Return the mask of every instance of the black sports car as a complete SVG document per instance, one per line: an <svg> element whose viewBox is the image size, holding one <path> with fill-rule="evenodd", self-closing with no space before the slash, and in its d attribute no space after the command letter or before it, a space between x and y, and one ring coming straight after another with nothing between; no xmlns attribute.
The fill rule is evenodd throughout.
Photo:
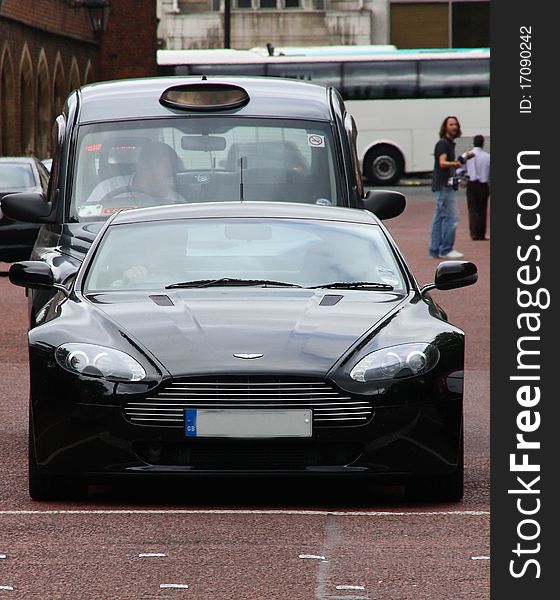
<svg viewBox="0 0 560 600"><path fill-rule="evenodd" d="M409 492L427 490L434 498L458 500L463 491L463 332L447 322L445 313L430 297L428 290L457 288L476 282L477 269L471 262L443 262L438 265L434 283L419 288L396 245L378 218L366 210L266 202L193 204L122 211L109 218L87 254L70 291L53 282L51 267L43 261L16 262L9 271L12 283L33 288L55 286L59 290L38 316L29 334L31 386L29 468L30 495L36 499L77 496L87 491L87 484L115 476L187 476L240 473L289 475L382 476L406 481Z"/></svg>

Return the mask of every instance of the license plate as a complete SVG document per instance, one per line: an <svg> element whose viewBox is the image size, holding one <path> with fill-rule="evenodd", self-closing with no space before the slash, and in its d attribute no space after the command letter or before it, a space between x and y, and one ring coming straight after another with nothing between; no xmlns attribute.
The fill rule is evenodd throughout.
<svg viewBox="0 0 560 600"><path fill-rule="evenodd" d="M312 437L312 411L305 409L282 410L270 409L257 410L247 409L224 410L214 409L185 409L185 435L189 437L262 438L287 437Z"/></svg>

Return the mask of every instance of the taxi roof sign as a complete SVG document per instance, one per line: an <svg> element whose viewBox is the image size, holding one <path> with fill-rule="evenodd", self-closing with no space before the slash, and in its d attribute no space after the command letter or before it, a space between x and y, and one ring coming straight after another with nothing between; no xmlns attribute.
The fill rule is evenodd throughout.
<svg viewBox="0 0 560 600"><path fill-rule="evenodd" d="M211 110L224 110L241 107L249 101L249 95L245 89L237 85L222 83L197 82L197 83L184 84L171 87L165 90L160 97L160 103L168 107L177 109L206 111Z"/></svg>

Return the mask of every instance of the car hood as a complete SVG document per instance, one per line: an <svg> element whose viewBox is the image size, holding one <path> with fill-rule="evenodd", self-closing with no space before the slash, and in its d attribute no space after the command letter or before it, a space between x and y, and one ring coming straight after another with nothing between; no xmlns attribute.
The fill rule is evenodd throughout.
<svg viewBox="0 0 560 600"><path fill-rule="evenodd" d="M222 288L213 290L175 290L164 293L125 293L97 294L89 297L96 307L112 320L119 329L127 334L159 360L173 376L222 372L284 372L324 375L345 352L404 300L403 294L358 290L329 293L324 290L239 289ZM233 357L239 354L262 354L262 357L247 359Z"/></svg>

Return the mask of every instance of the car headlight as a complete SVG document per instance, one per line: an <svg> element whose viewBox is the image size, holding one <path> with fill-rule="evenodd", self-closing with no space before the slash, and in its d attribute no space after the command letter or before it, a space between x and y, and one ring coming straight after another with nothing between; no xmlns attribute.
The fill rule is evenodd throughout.
<svg viewBox="0 0 560 600"><path fill-rule="evenodd" d="M55 357L59 365L70 372L95 377L101 377L115 381L140 381L146 377L146 373L143 367L133 358L124 352L110 348L91 344L79 343L67 343L58 347L55 352Z"/></svg>
<svg viewBox="0 0 560 600"><path fill-rule="evenodd" d="M374 351L363 358L354 366L350 373L351 378L360 382L405 378L422 374L433 368L439 359L439 350L434 346L428 343L410 343L390 347Z"/></svg>

